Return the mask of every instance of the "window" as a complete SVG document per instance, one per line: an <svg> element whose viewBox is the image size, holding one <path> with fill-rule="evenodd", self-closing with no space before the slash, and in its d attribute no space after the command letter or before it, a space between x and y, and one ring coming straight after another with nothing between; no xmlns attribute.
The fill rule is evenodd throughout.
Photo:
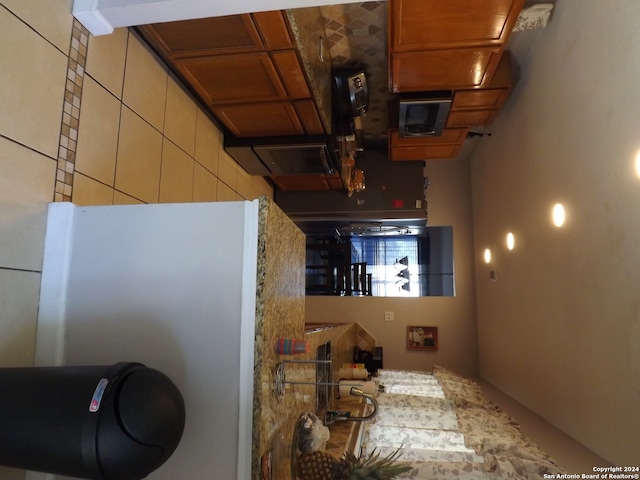
<svg viewBox="0 0 640 480"><path fill-rule="evenodd" d="M351 238L353 261L367 262L367 273L372 273L372 296L399 296L403 297L432 296L454 296L453 249L453 236L452 227L428 227L421 236L355 236Z"/></svg>

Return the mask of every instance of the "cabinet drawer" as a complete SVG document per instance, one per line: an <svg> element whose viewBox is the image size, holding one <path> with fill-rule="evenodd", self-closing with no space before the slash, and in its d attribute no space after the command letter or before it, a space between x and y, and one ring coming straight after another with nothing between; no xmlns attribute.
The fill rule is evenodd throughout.
<svg viewBox="0 0 640 480"><path fill-rule="evenodd" d="M401 147L391 147L391 161L402 161L423 160L438 159L453 158L457 156L461 148L462 144L453 144L449 145L437 145L423 146Z"/></svg>
<svg viewBox="0 0 640 480"><path fill-rule="evenodd" d="M450 111L446 126L449 127L455 127L466 126L470 127L474 126L491 125L497 116L498 110L496 109L488 109L486 110L472 110Z"/></svg>
<svg viewBox="0 0 640 480"><path fill-rule="evenodd" d="M390 140L391 146L406 147L455 144L462 143L465 139L469 128L445 128L441 136L415 137L402 137L397 130L390 130Z"/></svg>
<svg viewBox="0 0 640 480"><path fill-rule="evenodd" d="M298 135L305 133L294 108L291 102L272 102L266 103L235 104L215 106L211 109L218 119L237 137L258 137L265 136Z"/></svg>
<svg viewBox="0 0 640 480"><path fill-rule="evenodd" d="M455 92L452 104L452 110L472 109L500 109L507 97L509 92L509 89L482 89L478 90L464 90Z"/></svg>

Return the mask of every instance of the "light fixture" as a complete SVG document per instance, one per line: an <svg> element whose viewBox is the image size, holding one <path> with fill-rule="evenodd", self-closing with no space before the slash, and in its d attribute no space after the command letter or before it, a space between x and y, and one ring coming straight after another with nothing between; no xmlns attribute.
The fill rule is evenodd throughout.
<svg viewBox="0 0 640 480"><path fill-rule="evenodd" d="M511 232L509 232L506 237L506 243L508 250L513 250L515 246L515 238L513 233Z"/></svg>
<svg viewBox="0 0 640 480"><path fill-rule="evenodd" d="M565 223L566 217L564 206L560 203L554 205L552 212L552 216L553 224L558 227L562 227Z"/></svg>
<svg viewBox="0 0 640 480"><path fill-rule="evenodd" d="M640 149L636 155L635 162L635 169L636 173L640 178Z"/></svg>
<svg viewBox="0 0 640 480"><path fill-rule="evenodd" d="M495 246L492 244L483 251L483 257L485 264L489 265L490 270L489 273L490 279L493 281L497 281L496 267Z"/></svg>
<svg viewBox="0 0 640 480"><path fill-rule="evenodd" d="M408 257L406 256L402 258L398 260L398 259L395 260L394 267L398 270L406 270L408 267Z"/></svg>

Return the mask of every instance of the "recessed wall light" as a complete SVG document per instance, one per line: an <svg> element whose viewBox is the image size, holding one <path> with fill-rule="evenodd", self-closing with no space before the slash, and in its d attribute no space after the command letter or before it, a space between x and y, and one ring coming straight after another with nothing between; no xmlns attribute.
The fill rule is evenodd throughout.
<svg viewBox="0 0 640 480"><path fill-rule="evenodd" d="M492 252L490 248L486 248L484 251L484 259L485 263L490 264L492 260Z"/></svg>
<svg viewBox="0 0 640 480"><path fill-rule="evenodd" d="M564 206L560 203L554 205L552 212L552 218L554 226L560 227L564 225L566 217Z"/></svg>
<svg viewBox="0 0 640 480"><path fill-rule="evenodd" d="M639 150L636 156L635 163L635 167L636 173L640 178L640 150Z"/></svg>
<svg viewBox="0 0 640 480"><path fill-rule="evenodd" d="M513 233L511 232L509 232L506 237L506 243L508 250L513 250L515 246L515 238Z"/></svg>

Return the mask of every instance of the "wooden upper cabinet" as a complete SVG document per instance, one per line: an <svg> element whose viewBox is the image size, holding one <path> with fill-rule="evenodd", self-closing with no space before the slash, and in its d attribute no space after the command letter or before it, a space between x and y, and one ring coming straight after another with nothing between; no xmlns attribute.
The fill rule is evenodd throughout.
<svg viewBox="0 0 640 480"><path fill-rule="evenodd" d="M447 90L486 88L496 71L503 49L525 0L389 0L389 48L390 70L389 86L392 92L416 92L442 89Z"/></svg>
<svg viewBox="0 0 640 480"><path fill-rule="evenodd" d="M484 86L489 82L498 65L502 50L498 47L472 47L458 49L392 53L391 59L391 87L393 92L416 92L434 90L450 90L476 88Z"/></svg>
<svg viewBox="0 0 640 480"><path fill-rule="evenodd" d="M390 0L390 26L392 30L392 50L396 52L453 48L482 45L502 46L511 32L525 0Z"/></svg>
<svg viewBox="0 0 640 480"><path fill-rule="evenodd" d="M147 37L170 59L208 55L212 55L258 51L263 50L263 44L258 31L250 15L230 15L232 16L217 17L152 24L139 27L143 34Z"/></svg>

